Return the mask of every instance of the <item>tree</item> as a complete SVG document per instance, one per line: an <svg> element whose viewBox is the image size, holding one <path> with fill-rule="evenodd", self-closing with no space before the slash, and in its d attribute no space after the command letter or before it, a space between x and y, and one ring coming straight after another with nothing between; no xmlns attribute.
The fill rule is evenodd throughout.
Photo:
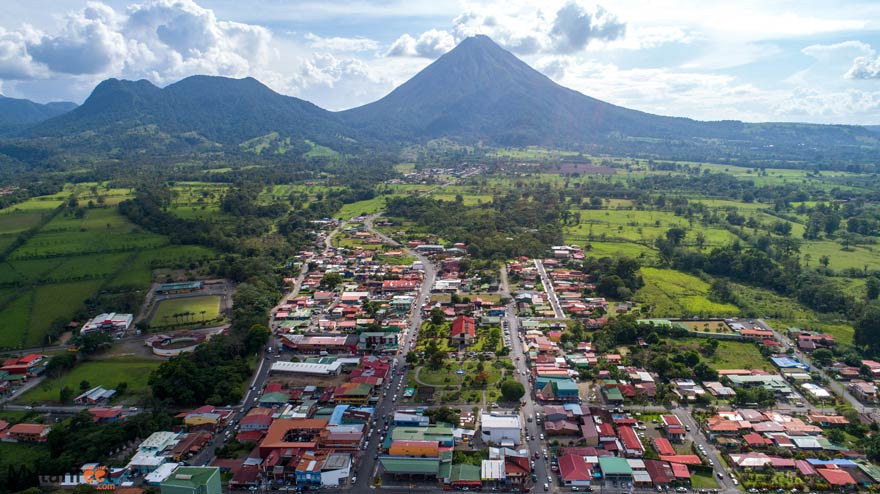
<svg viewBox="0 0 880 494"><path fill-rule="evenodd" d="M873 276L869 276L866 281L866 296L868 300L876 300L880 294L880 278Z"/></svg>
<svg viewBox="0 0 880 494"><path fill-rule="evenodd" d="M59 394L59 401L62 403L68 403L73 399L74 395L74 390L67 386L65 386L60 389Z"/></svg>
<svg viewBox="0 0 880 494"><path fill-rule="evenodd" d="M854 326L854 343L863 348L870 354L874 354L880 351L880 302L874 301L867 305L862 315L856 322Z"/></svg>
<svg viewBox="0 0 880 494"><path fill-rule="evenodd" d="M833 358L833 353L829 349L823 348L819 348L812 352L812 357L813 361L820 365L824 366L829 364Z"/></svg>
<svg viewBox="0 0 880 494"><path fill-rule="evenodd" d="M449 407L443 406L438 408L426 410L425 412L434 424L441 422L451 424L457 427L460 423L461 411Z"/></svg>
<svg viewBox="0 0 880 494"><path fill-rule="evenodd" d="M512 379L507 379L501 386L501 393L505 400L510 401L519 401L525 394L525 387L519 382Z"/></svg>
<svg viewBox="0 0 880 494"><path fill-rule="evenodd" d="M335 289L343 280L342 274L335 272L329 272L324 275L321 281L321 286L329 290Z"/></svg>
<svg viewBox="0 0 880 494"><path fill-rule="evenodd" d="M80 352L84 354L93 354L100 350L110 346L113 340L113 336L107 332L97 331L78 336L72 340L72 343L78 347Z"/></svg>
<svg viewBox="0 0 880 494"><path fill-rule="evenodd" d="M72 352L65 352L60 354L59 354L52 357L47 364L45 370L46 375L50 377L60 377L65 372L73 368L77 361L76 354Z"/></svg>

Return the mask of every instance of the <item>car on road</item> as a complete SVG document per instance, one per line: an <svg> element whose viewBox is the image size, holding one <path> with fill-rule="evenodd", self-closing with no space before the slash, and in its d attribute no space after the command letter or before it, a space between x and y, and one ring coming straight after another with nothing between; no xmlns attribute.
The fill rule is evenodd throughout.
<svg viewBox="0 0 880 494"><path fill-rule="evenodd" d="M540 440L544 440L545 438L544 434L540 432L539 437ZM546 455L546 450L545 453Z"/></svg>
<svg viewBox="0 0 880 494"><path fill-rule="evenodd" d="M357 482L357 476L355 475L356 476L352 476L351 483L354 484Z"/></svg>
<svg viewBox="0 0 880 494"><path fill-rule="evenodd" d="M724 478L724 474L721 472L717 472L717 476L719 479L723 479Z"/></svg>
<svg viewBox="0 0 880 494"><path fill-rule="evenodd" d="M544 491L549 491L549 485L550 484L546 483L542 485L544 486L543 487Z"/></svg>

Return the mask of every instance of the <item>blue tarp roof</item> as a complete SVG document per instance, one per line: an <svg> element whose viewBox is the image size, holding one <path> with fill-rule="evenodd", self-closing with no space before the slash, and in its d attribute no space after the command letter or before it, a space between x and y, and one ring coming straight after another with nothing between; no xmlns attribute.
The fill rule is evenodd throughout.
<svg viewBox="0 0 880 494"><path fill-rule="evenodd" d="M857 468L859 464L857 464L851 460L845 459L834 459L830 460L812 459L807 459L807 461L810 465L817 466L827 466L832 465L837 466L843 468Z"/></svg>
<svg viewBox="0 0 880 494"><path fill-rule="evenodd" d="M780 368L796 368L809 369L808 365L801 362L799 360L788 357L772 357L771 359L776 366Z"/></svg>

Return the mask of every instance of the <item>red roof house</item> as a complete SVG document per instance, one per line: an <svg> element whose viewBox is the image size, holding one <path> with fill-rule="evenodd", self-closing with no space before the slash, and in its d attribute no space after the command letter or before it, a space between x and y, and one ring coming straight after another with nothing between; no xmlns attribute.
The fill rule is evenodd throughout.
<svg viewBox="0 0 880 494"><path fill-rule="evenodd" d="M453 344L459 346L473 344L475 337L475 322L473 318L466 316L458 316L453 321L451 331L451 339Z"/></svg>

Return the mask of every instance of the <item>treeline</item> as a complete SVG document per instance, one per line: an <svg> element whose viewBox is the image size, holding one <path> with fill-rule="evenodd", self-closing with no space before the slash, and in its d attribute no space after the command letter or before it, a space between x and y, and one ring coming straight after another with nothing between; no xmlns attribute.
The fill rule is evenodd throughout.
<svg viewBox="0 0 880 494"><path fill-rule="evenodd" d="M416 196L390 198L386 199L386 211L389 216L403 219L417 223L416 234L435 235L449 241L465 243L471 256L484 259L508 259L520 256L542 256L550 246L560 244L563 238L561 222L562 212L566 207L559 194L534 189L523 191L516 191L494 197L491 203L468 206L461 201L451 202Z"/></svg>
<svg viewBox="0 0 880 494"><path fill-rule="evenodd" d="M53 426L46 443L48 451L45 455L23 457L4 471L0 471L0 494L17 492L38 487L38 475L62 475L78 471L83 464L95 462L118 464L122 460L114 457L117 451L128 447L136 441L144 439L155 430L170 430L175 423L172 416L162 411L146 412L130 416L124 421L98 425L85 410L71 418Z"/></svg>

